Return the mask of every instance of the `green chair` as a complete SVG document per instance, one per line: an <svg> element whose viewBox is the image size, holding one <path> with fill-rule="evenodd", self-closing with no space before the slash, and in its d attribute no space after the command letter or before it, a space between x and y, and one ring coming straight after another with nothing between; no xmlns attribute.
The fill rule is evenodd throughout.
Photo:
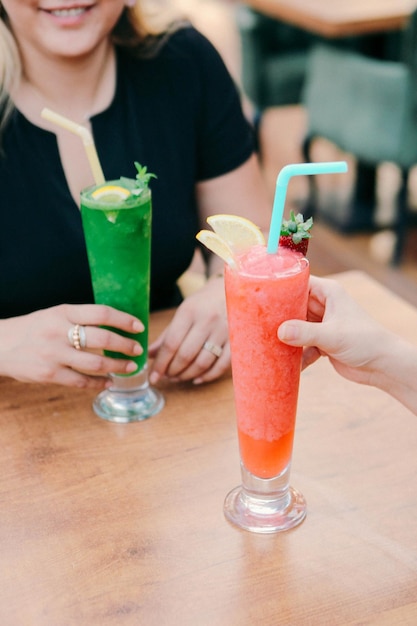
<svg viewBox="0 0 417 626"><path fill-rule="evenodd" d="M241 46L242 74L242 85L245 93L261 113L266 107L296 104L300 103L309 60L309 52L314 45L324 41L322 37L297 27L267 16L244 4L237 4L235 13ZM391 54L386 49L386 35L371 35L339 38L334 41L334 46L344 49L357 50L373 56Z"/></svg>
<svg viewBox="0 0 417 626"><path fill-rule="evenodd" d="M236 19L241 41L242 73L242 84L246 94L260 111L268 107L300 103L308 59L308 52L312 46L318 39L306 32L266 16L242 4L237 6L236 13Z"/></svg>
<svg viewBox="0 0 417 626"><path fill-rule="evenodd" d="M401 36L400 61L389 61L373 59L354 52L337 49L331 46L317 45L311 50L302 100L307 112L308 128L304 146L305 161L311 161L311 145L316 137L325 138L346 152L351 154L366 167L376 167L383 162L394 162L401 171L401 185L398 196L395 224L397 241L392 263L398 264L401 259L409 217L407 198L409 171L417 162L417 10L411 17ZM318 210L315 180L309 177L311 187L310 200L305 212L311 214ZM331 214L326 217L331 222Z"/></svg>

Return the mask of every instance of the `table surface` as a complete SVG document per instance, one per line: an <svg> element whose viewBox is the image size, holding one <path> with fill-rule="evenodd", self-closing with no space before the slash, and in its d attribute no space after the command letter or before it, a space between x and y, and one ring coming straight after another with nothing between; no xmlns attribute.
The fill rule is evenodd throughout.
<svg viewBox="0 0 417 626"><path fill-rule="evenodd" d="M340 37L396 30L403 28L412 12L417 6L416 0L243 0L243 3L267 15L305 29L325 37Z"/></svg>
<svg viewBox="0 0 417 626"><path fill-rule="evenodd" d="M76 391L56 386L31 385L0 378L0 426L2 449L0 464L0 625L5 626L131 625L164 626L272 626L415 625L417 621L417 418L382 391L348 382L336 374L324 358L302 374L291 482L306 495L308 516L300 527L285 533L261 536L234 528L224 518L222 508L225 494L240 481L231 377L204 386L176 385L165 387L166 407L160 414L142 423L119 425L103 421L91 411L92 391ZM349 272L336 277L382 323L417 343L417 310L362 273ZM152 336L164 326L172 311L152 315Z"/></svg>

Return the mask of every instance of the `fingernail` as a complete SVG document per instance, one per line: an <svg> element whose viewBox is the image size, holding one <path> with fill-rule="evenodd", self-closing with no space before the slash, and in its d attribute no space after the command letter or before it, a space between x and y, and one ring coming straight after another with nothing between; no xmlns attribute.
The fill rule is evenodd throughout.
<svg viewBox="0 0 417 626"><path fill-rule="evenodd" d="M128 373L132 373L136 371L137 371L138 367L136 363L131 361L131 362L128 363L126 367L126 372Z"/></svg>
<svg viewBox="0 0 417 626"><path fill-rule="evenodd" d="M154 371L150 374L149 378L149 382L153 385L155 385L160 379L160 378L159 374L155 371Z"/></svg>
<svg viewBox="0 0 417 626"><path fill-rule="evenodd" d="M194 385L199 385L203 383L204 382L202 378L197 378L192 381Z"/></svg>
<svg viewBox="0 0 417 626"><path fill-rule="evenodd" d="M281 325L278 330L278 337L279 339L289 341L287 340L292 340L296 339L297 335L297 331L294 325L287 323L282 325Z"/></svg>
<svg viewBox="0 0 417 626"><path fill-rule="evenodd" d="M144 331L144 327L143 323L138 320L136 320L133 325L133 328L134 332L142 332Z"/></svg>
<svg viewBox="0 0 417 626"><path fill-rule="evenodd" d="M141 345L137 343L137 344L134 345L134 354L139 355L141 355L143 353L143 349Z"/></svg>

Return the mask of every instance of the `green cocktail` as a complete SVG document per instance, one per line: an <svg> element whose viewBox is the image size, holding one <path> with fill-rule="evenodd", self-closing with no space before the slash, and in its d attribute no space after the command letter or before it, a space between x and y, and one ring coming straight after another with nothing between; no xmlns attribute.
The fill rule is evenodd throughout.
<svg viewBox="0 0 417 626"><path fill-rule="evenodd" d="M94 293L95 303L108 305L138 317L144 323L145 331L136 335L124 334L138 340L143 348L143 353L133 359L137 363L138 372L126 376L112 374L112 387L99 394L94 403L94 409L99 416L112 421L123 422L142 420L158 412L164 404L161 394L149 387L147 373L148 326L149 314L151 226L152 213L151 192L148 187L138 188L135 179L122 178L83 190L81 194L81 212ZM108 352L109 356L127 358L121 354Z"/></svg>
<svg viewBox="0 0 417 626"><path fill-rule="evenodd" d="M144 353L134 359L140 369L145 365L147 358L147 341L149 306L150 238L151 224L151 194L148 188L138 196L131 194L124 198L119 190L126 188L126 181L121 186L120 181L111 181L104 187L105 193L100 193L102 186L89 188L81 193L81 212L95 299L96 303L105 304L136 316L145 324L145 331L131 338L143 342Z"/></svg>

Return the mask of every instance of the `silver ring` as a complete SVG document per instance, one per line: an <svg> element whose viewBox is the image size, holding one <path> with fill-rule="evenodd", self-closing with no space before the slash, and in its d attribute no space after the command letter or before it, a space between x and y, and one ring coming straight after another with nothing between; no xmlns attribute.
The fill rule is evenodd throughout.
<svg viewBox="0 0 417 626"><path fill-rule="evenodd" d="M206 341L203 346L203 349L205 349L209 351L218 358L222 355L223 349L222 347L209 341Z"/></svg>
<svg viewBox="0 0 417 626"><path fill-rule="evenodd" d="M80 350L86 348L86 336L85 327L78 324L74 324L76 325L71 326L68 332L68 339L71 346L73 346L76 350Z"/></svg>

